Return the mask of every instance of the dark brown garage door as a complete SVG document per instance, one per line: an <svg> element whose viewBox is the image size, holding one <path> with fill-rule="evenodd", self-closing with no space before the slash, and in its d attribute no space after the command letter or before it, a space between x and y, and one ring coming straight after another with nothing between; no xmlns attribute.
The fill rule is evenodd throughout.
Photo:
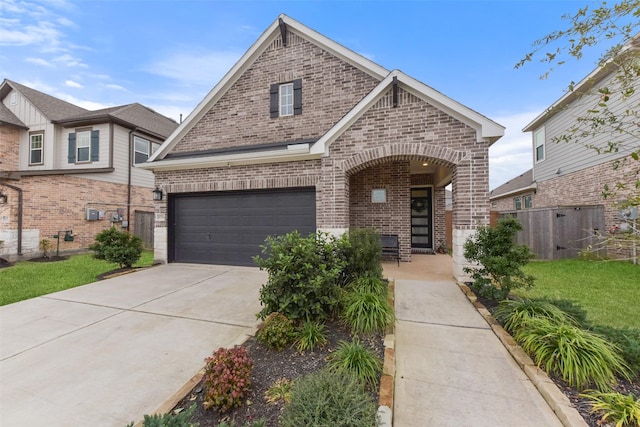
<svg viewBox="0 0 640 427"><path fill-rule="evenodd" d="M268 235L281 235L297 229L304 236L316 231L316 217L315 190L311 188L281 190L225 192L171 196L169 200L169 261L174 262L238 265L255 265L252 260L253 256L260 254L260 246Z"/></svg>

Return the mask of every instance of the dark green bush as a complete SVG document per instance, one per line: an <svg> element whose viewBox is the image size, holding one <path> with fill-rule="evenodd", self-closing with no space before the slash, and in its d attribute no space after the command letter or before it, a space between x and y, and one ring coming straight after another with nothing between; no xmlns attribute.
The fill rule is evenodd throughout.
<svg viewBox="0 0 640 427"><path fill-rule="evenodd" d="M236 346L230 349L220 348L210 357L206 359L205 372L203 377L204 393L204 409L215 407L222 413L241 405L243 400L249 393L251 389L251 378L253 363L245 348L240 346Z"/></svg>
<svg viewBox="0 0 640 427"><path fill-rule="evenodd" d="M372 427L377 426L377 411L375 403L372 397L361 384L354 377L325 369L296 380L292 388L290 403L284 407L279 424L283 427Z"/></svg>
<svg viewBox="0 0 640 427"><path fill-rule="evenodd" d="M169 413L161 415L157 414L153 415L144 415L143 427L198 427L197 423L193 424L189 421L196 408L196 404L190 406L187 410L174 414ZM133 427L135 423L131 422L127 427Z"/></svg>
<svg viewBox="0 0 640 427"><path fill-rule="evenodd" d="M572 386L582 390L590 385L595 385L599 390L608 391L616 380L616 374L629 379L629 371L617 347L595 333L567 324L558 324L543 318L532 318L524 326L516 331L514 338L534 359L546 372L558 376Z"/></svg>
<svg viewBox="0 0 640 427"><path fill-rule="evenodd" d="M340 341L336 350L331 356L328 366L332 370L342 373L354 376L357 380L374 388L376 388L382 368L382 361L372 350L364 346L357 337L351 342Z"/></svg>
<svg viewBox="0 0 640 427"><path fill-rule="evenodd" d="M95 243L90 245L88 248L94 251L94 257L118 264L120 268L129 268L139 260L142 254L143 249L142 242L140 238L124 231L119 231L114 226L97 234Z"/></svg>
<svg viewBox="0 0 640 427"><path fill-rule="evenodd" d="M374 229L354 229L343 235L342 239L338 242L341 252L346 264L343 270L341 280L344 285L359 277L368 276L382 278L381 249L380 236Z"/></svg>
<svg viewBox="0 0 640 427"><path fill-rule="evenodd" d="M615 328L607 326L595 326L591 328L594 332L601 335L610 342L616 345L620 350L620 354L625 361L629 366L632 372L630 373L636 378L640 378L640 329L628 328Z"/></svg>
<svg viewBox="0 0 640 427"><path fill-rule="evenodd" d="M514 217L508 216L498 221L497 227L483 226L479 227L476 234L464 243L464 255L467 260L478 263L479 267L465 267L464 272L469 273L474 281L471 287L480 297L496 300L502 300L506 298L512 289L523 287L530 288L534 282L533 276L525 274L522 269L534 256L526 245L515 245L514 240L516 233L522 229L521 224Z"/></svg>
<svg viewBox="0 0 640 427"><path fill-rule="evenodd" d="M295 336L295 329L292 321L282 314L275 312L268 315L262 324L258 328L256 336L256 339L268 347L280 351L282 350L294 340Z"/></svg>
<svg viewBox="0 0 640 427"><path fill-rule="evenodd" d="M346 264L337 247L336 238L321 232L304 238L296 231L280 236L267 238L262 248L263 257L257 256L253 259L260 268L268 271L269 275L268 282L260 288L260 299L263 309L257 314L262 320L271 313L278 312L293 320L315 319L321 321L329 317L336 308L339 302L340 288L337 283Z"/></svg>

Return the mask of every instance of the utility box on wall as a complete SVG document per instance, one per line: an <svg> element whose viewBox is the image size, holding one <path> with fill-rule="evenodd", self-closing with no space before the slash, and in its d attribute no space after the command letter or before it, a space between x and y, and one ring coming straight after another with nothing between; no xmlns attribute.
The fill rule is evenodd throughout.
<svg viewBox="0 0 640 427"><path fill-rule="evenodd" d="M98 210L94 209L87 209L86 212L86 219L91 221L96 220L100 219L99 218Z"/></svg>

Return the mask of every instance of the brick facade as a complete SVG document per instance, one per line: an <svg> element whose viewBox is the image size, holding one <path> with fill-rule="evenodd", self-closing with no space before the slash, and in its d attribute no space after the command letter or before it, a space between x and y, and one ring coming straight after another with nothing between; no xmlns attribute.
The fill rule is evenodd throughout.
<svg viewBox="0 0 640 427"><path fill-rule="evenodd" d="M84 249L94 242L96 233L111 226L110 215L116 212L118 208L124 209L124 220L127 220L127 186L100 181L81 178L76 176L51 175L43 176L24 177L17 181L12 181L11 185L21 188L23 192L23 246L22 251L25 256L36 256L39 252L39 240L44 239L50 240L55 251L57 241L52 237L60 231L72 229L75 240L71 242L60 241L60 251L67 251ZM0 237L0 240L6 240L6 245L0 248L0 254L15 256L16 246L18 203L17 191L0 186L9 198L8 204L0 208L0 235L13 236L10 240ZM150 188L133 186L132 191L130 221L130 231L135 231L135 210L153 212L152 194ZM86 208L105 211L106 215L104 220L90 221L86 220ZM118 221L115 226L121 226Z"/></svg>
<svg viewBox="0 0 640 427"><path fill-rule="evenodd" d="M5 171L9 171L18 169L19 162L20 134L20 129L14 126L4 125L0 124L0 172Z"/></svg>
<svg viewBox="0 0 640 427"><path fill-rule="evenodd" d="M374 227L382 232L399 234L402 260L409 261L411 256L410 197L411 180L410 161L426 161L451 174L453 194L453 228L469 235L480 224L487 224L489 220L488 197L488 142L478 142L477 131L399 86L395 106L390 88L376 102L332 141L321 159L235 166L156 171L156 184L169 194L238 190L303 187L313 186L316 190L316 224L318 229L337 233L356 227ZM290 31L286 48L276 40L253 62L249 68L187 132L168 154L201 151L320 138L381 82ZM302 78L302 115L269 118L269 85L290 80ZM156 204L156 259L167 261L167 200ZM445 239L445 189L434 185L434 246ZM371 204L372 188L386 188L387 204ZM456 276L461 278L463 260L458 260Z"/></svg>

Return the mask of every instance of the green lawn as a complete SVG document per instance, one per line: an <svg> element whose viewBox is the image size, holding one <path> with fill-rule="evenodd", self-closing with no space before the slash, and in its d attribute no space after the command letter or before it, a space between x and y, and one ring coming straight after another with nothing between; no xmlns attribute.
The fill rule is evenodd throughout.
<svg viewBox="0 0 640 427"><path fill-rule="evenodd" d="M95 259L92 254L72 255L68 260L53 262L37 262L21 261L10 267L0 269L0 306L90 283L95 281L98 275L118 268L117 264ZM144 251L140 260L134 265L137 267L148 266L153 263L153 251Z"/></svg>
<svg viewBox="0 0 640 427"><path fill-rule="evenodd" d="M539 261L528 264L524 270L536 277L535 287L527 291L519 289L514 292L518 295L529 297L547 297L557 299L567 299L575 302L588 312L588 321L594 324L616 327L625 327L640 328L640 265L634 265L628 262L614 261L560 260L558 261Z"/></svg>

